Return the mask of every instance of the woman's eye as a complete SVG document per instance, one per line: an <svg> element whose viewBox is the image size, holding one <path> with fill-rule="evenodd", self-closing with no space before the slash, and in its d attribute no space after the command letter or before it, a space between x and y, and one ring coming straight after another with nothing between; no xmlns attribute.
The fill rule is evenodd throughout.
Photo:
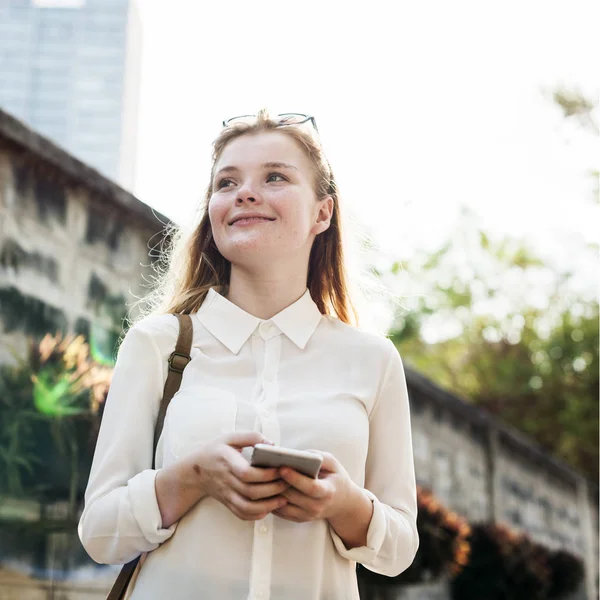
<svg viewBox="0 0 600 600"><path fill-rule="evenodd" d="M221 189L225 187L230 187L233 183L234 182L230 179L221 179L217 184L216 189Z"/></svg>
<svg viewBox="0 0 600 600"><path fill-rule="evenodd" d="M268 175L267 182L271 181L275 180L273 178L279 178L274 181L286 181L286 178L282 175L278 173L272 173Z"/></svg>

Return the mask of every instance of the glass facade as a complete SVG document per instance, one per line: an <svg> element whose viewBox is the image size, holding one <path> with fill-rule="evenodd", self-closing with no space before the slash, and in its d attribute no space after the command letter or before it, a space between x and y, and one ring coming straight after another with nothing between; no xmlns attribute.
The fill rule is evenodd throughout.
<svg viewBox="0 0 600 600"><path fill-rule="evenodd" d="M126 125L123 121L123 114L136 114L136 110L125 111L127 68L127 54L132 42L128 37L132 31L129 20L136 17L128 0L0 0L0 107L23 121L108 177L130 187L133 174L124 183L122 141ZM131 155L126 160L134 164Z"/></svg>

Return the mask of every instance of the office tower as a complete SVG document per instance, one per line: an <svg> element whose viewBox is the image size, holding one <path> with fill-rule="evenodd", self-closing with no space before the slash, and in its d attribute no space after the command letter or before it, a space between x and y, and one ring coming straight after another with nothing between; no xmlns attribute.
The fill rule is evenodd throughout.
<svg viewBox="0 0 600 600"><path fill-rule="evenodd" d="M141 45L141 27L136 2L128 0L0 0L0 107L23 121L38 132L50 138L80 159L130 190L133 185L136 147Z"/></svg>

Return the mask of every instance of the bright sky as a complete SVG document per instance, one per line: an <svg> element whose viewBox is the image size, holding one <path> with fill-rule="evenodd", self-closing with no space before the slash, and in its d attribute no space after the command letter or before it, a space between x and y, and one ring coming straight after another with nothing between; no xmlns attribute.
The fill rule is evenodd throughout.
<svg viewBox="0 0 600 600"><path fill-rule="evenodd" d="M254 112L263 105L279 112L303 112L315 115L345 202L383 250L404 258L416 247L436 247L456 223L460 206L467 205L479 214L484 227L494 232L528 236L549 249L565 236L598 239L598 208L590 202L592 185L584 170L598 167L599 141L562 121L561 113L543 93L560 85L573 86L597 101L600 88L597 34L600 6L595 0L543 1L534 0L401 2L374 0L369 2L309 1L295 3L248 1L141 0L144 34L138 167L135 193L140 199L179 223L187 220L208 184L210 146L223 118Z"/></svg>

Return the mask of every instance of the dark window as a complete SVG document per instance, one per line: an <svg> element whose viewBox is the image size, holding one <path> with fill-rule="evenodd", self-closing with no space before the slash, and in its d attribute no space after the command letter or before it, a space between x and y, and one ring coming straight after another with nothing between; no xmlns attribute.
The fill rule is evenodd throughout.
<svg viewBox="0 0 600 600"><path fill-rule="evenodd" d="M17 165L13 163L12 165L14 185L16 191L18 196L22 198L26 193L30 176L30 170L28 166L24 164Z"/></svg>
<svg viewBox="0 0 600 600"><path fill-rule="evenodd" d="M47 221L51 215L64 224L66 221L66 197L64 187L57 182L39 178L36 178L34 189L34 193L41 221Z"/></svg>
<svg viewBox="0 0 600 600"><path fill-rule="evenodd" d="M15 288L11 287L0 289L0 318L4 324L5 332L20 331L40 337L49 332L66 331L67 319L62 311L47 304L39 299L24 295Z"/></svg>

